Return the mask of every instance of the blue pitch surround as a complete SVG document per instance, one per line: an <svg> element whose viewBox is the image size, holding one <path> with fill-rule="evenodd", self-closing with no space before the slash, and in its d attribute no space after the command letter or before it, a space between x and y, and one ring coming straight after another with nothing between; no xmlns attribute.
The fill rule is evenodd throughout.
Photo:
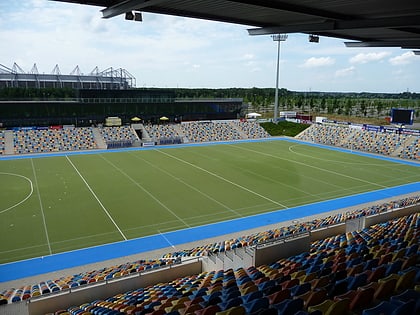
<svg viewBox="0 0 420 315"><path fill-rule="evenodd" d="M355 206L369 202L373 202L415 192L420 192L420 182L374 191L296 207L217 223L170 232L109 244L46 256L15 262L0 265L0 282L4 282L42 274L102 261L173 246L177 246L185 243L197 241L226 234L244 231L255 228L331 211L343 208ZM178 148L184 146L196 146L257 141L288 141L356 154L413 166L420 167L420 163L360 152L317 144L308 143L293 139L283 138L269 138L265 139L210 143L189 144L159 147L157 148ZM133 150L154 150L153 146L146 148L133 148L117 150L99 150L91 152L79 152L0 157L0 160L26 158L39 158L47 156L63 156L73 154L93 154L109 152Z"/></svg>

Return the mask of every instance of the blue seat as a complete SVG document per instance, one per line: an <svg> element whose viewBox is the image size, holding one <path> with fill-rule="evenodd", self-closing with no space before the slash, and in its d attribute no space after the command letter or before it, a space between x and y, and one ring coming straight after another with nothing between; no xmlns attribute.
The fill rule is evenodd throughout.
<svg viewBox="0 0 420 315"><path fill-rule="evenodd" d="M367 274L363 273L359 274L350 278L349 280L347 289L350 291L351 290L356 290L357 288L362 286L366 284L367 282Z"/></svg>
<svg viewBox="0 0 420 315"><path fill-rule="evenodd" d="M403 263L403 261L399 259L387 265L386 271L385 273L385 277L391 275L389 274L398 273L400 271Z"/></svg>
<svg viewBox="0 0 420 315"><path fill-rule="evenodd" d="M408 302L412 300L416 302L415 309L415 314L420 313L420 292L418 292L412 289L408 289L398 295L392 296L390 300L392 303L397 304L400 302Z"/></svg>
<svg viewBox="0 0 420 315"><path fill-rule="evenodd" d="M328 296L331 298L335 297L335 296L343 294L347 292L348 290L348 280L347 278L338 281L329 288L328 292Z"/></svg>
<svg viewBox="0 0 420 315"><path fill-rule="evenodd" d="M392 315L399 315L416 314L416 302L413 300L411 300L406 302L401 301L396 304L395 303L396 307L391 314Z"/></svg>
<svg viewBox="0 0 420 315"><path fill-rule="evenodd" d="M242 305L245 309L246 310L246 314L251 314L258 311L265 309L267 309L269 306L269 302L267 298L263 297L261 298L257 298L249 302L245 303Z"/></svg>
<svg viewBox="0 0 420 315"><path fill-rule="evenodd" d="M294 296L298 296L303 294L307 292L311 289L311 283L309 282L305 282L307 283L300 284L295 286L291 288L290 287L291 295Z"/></svg>
<svg viewBox="0 0 420 315"><path fill-rule="evenodd" d="M387 301L382 301L382 302L374 307L368 309L364 309L362 313L362 315L376 315L380 314L385 315L391 315L392 313L397 307L396 305Z"/></svg>
<svg viewBox="0 0 420 315"><path fill-rule="evenodd" d="M209 295L204 295L202 296L205 301L208 301L216 297L220 297L222 294L222 292L220 291L215 291L213 292Z"/></svg>
<svg viewBox="0 0 420 315"><path fill-rule="evenodd" d="M377 258L373 258L375 259L368 260L365 264L364 268L365 272L367 270L371 270L376 267L378 266L379 259Z"/></svg>
<svg viewBox="0 0 420 315"><path fill-rule="evenodd" d="M223 294L222 299L222 301L226 302L227 301L236 297L240 297L241 296L241 292L238 290L231 290L233 291L229 291L227 294ZM257 290L256 292L258 292Z"/></svg>
<svg viewBox="0 0 420 315"><path fill-rule="evenodd" d="M293 315L298 312L298 311L303 310L304 302L302 299L298 298L299 299L288 299L273 306L278 310L278 314L287 315Z"/></svg>
<svg viewBox="0 0 420 315"><path fill-rule="evenodd" d="M247 303L254 300L255 299L264 297L263 296L263 292L261 291L255 291L253 292L252 292L243 296L242 295L242 299L243 303Z"/></svg>
<svg viewBox="0 0 420 315"><path fill-rule="evenodd" d="M407 248L406 253L405 251L405 256L410 256L417 253L417 252L419 248L419 244L415 243L417 244L414 244Z"/></svg>
<svg viewBox="0 0 420 315"><path fill-rule="evenodd" d="M222 302L218 304L219 306L222 310L226 310L233 307L241 305L243 302L241 297L235 297L235 298L228 300L224 302Z"/></svg>
<svg viewBox="0 0 420 315"><path fill-rule="evenodd" d="M244 276L236 280L238 284L238 285L242 285L246 283L247 282L252 281L250 277L248 276Z"/></svg>
<svg viewBox="0 0 420 315"><path fill-rule="evenodd" d="M262 291L269 289L271 287L275 286L276 284L274 280L270 280L263 282L258 285L258 289Z"/></svg>

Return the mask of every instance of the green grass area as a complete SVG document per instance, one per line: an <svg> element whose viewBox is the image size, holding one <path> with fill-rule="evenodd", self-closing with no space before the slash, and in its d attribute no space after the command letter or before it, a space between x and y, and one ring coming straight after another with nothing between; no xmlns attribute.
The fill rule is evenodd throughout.
<svg viewBox="0 0 420 315"><path fill-rule="evenodd" d="M306 204L418 181L420 177L420 168L286 141L226 144L147 150L9 160L0 160L0 263L18 260L149 235Z"/></svg>
<svg viewBox="0 0 420 315"><path fill-rule="evenodd" d="M303 124L286 121L279 121L277 124L270 122L261 123L260 125L272 136L288 136L293 137L295 136L310 126L309 124Z"/></svg>

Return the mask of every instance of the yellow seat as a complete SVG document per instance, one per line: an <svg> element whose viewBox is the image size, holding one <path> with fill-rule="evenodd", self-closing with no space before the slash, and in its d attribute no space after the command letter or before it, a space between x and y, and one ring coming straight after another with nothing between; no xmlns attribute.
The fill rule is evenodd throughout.
<svg viewBox="0 0 420 315"><path fill-rule="evenodd" d="M330 300L326 300L320 304L308 307L308 312L311 313L316 311L320 311L323 315L345 315L349 313L349 304L350 300L348 298L336 301Z"/></svg>
<svg viewBox="0 0 420 315"><path fill-rule="evenodd" d="M221 312L217 312L216 315L245 315L245 308L242 306L237 306Z"/></svg>

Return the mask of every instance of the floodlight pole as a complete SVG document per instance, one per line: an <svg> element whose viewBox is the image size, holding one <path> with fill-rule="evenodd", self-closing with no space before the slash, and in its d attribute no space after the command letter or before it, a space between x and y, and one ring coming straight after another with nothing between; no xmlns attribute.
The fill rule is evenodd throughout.
<svg viewBox="0 0 420 315"><path fill-rule="evenodd" d="M273 40L277 42L278 43L277 52L277 60L276 81L275 97L274 110L274 120L275 124L277 122L278 114L278 109L279 89L280 61L280 52L281 42L286 40L288 36L287 34L276 34L271 36Z"/></svg>

